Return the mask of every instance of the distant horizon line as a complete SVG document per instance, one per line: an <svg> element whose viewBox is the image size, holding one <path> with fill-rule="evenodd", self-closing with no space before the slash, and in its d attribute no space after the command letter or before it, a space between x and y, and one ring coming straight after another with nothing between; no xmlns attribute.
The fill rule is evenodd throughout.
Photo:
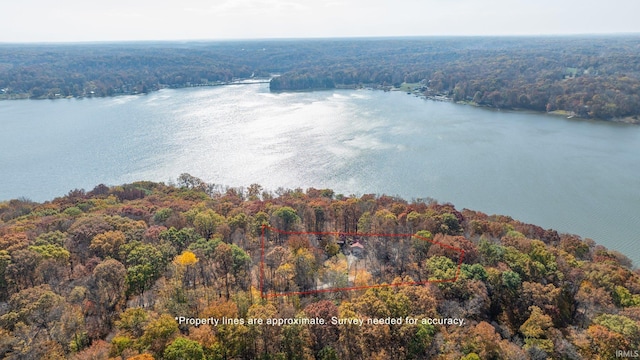
<svg viewBox="0 0 640 360"><path fill-rule="evenodd" d="M358 36L308 37L275 37L253 38L202 38L180 39L161 39L95 40L43 41L0 41L0 45L44 45L99 44L136 43L182 43L229 42L240 41L252 42L259 41L289 41L312 40L374 40L397 39L418 39L459 38L555 38L578 37L611 37L634 36L640 36L640 32L612 32L610 33L574 33L542 34L487 34L477 35L473 34L459 35L400 35Z"/></svg>

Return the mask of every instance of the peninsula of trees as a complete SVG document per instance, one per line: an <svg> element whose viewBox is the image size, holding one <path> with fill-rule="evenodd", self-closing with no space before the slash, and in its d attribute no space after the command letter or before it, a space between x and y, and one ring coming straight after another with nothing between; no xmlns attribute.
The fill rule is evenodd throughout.
<svg viewBox="0 0 640 360"><path fill-rule="evenodd" d="M525 109L550 112L554 111L586 118L619 119L637 123L640 112L640 35L620 36L518 37L467 37L285 40L172 43L168 42L140 43L30 45L0 44L0 99L31 98L35 99L118 95L143 93L167 87L180 87L224 84L235 79L258 77L272 78L270 85L271 91L282 91L366 87L383 88L400 87L404 84L414 92L484 106L508 109Z"/></svg>
<svg viewBox="0 0 640 360"><path fill-rule="evenodd" d="M428 200L409 201L384 195L345 196L328 189L279 189L272 193L255 184L245 188L222 188L184 173L175 185L145 182L110 187L100 184L90 191L77 190L42 204L22 199L0 203L0 357L8 359L499 359L612 359L618 351L631 351L640 347L640 276L626 257L580 237L519 222L507 216L489 215ZM461 260L457 281L297 295L291 292L317 286L308 279L350 280L344 272L345 256L340 250L352 236L371 234L414 234L425 241L381 244L360 237L358 248L369 252L366 261L377 266L359 268L356 282L367 285L450 278L459 270L455 259ZM464 319L464 324L366 324L369 319L403 318ZM294 321L276 326L229 319L310 319L326 319L325 325ZM193 326L177 321L180 317L226 319L224 323ZM259 278L263 278L267 293L290 291L288 296L261 297ZM364 320L365 325L331 322L331 318ZM447 246L462 250L464 258L453 256ZM322 238L304 237L299 233L325 234Z"/></svg>

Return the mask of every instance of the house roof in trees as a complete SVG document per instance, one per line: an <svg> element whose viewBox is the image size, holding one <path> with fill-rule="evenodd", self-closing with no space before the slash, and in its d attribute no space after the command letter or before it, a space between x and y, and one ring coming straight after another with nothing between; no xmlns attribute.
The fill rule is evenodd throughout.
<svg viewBox="0 0 640 360"><path fill-rule="evenodd" d="M364 247L360 242L356 242L351 245L352 248L356 247L355 248L365 249L364 248Z"/></svg>

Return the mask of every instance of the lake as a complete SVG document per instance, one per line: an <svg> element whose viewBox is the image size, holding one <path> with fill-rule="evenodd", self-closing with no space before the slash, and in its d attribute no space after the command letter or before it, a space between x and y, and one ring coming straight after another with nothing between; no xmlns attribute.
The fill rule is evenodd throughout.
<svg viewBox="0 0 640 360"><path fill-rule="evenodd" d="M411 199L429 197L464 208L505 215L527 222L593 239L630 257L638 265L640 256L636 247L640 239L640 126L600 121L574 120L534 113L498 111L443 102L429 101L402 93L365 90L344 90L270 94L267 84L248 85L164 90L146 95L108 98L0 102L0 200L24 197L37 201L50 200L75 188L90 190L99 183L114 185L141 180L172 182L184 171L218 185L245 186L256 182L268 189L303 187L332 188L341 194L385 193Z"/></svg>

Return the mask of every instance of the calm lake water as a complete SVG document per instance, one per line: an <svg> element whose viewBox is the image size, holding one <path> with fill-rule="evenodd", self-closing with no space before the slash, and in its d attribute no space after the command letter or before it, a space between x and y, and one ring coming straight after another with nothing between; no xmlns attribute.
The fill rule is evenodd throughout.
<svg viewBox="0 0 640 360"><path fill-rule="evenodd" d="M412 199L428 197L491 214L505 214L530 223L591 238L632 258L637 265L640 261L640 153L640 126L559 118L540 114L498 111L425 100L399 92L349 90L272 94L266 84L255 85L166 90L144 96L46 101L0 101L0 200L22 197L44 202L75 188L91 189L99 183L114 185L140 180L173 181L184 171L216 184L243 186L256 182L271 190L281 187L328 187L345 194L383 193Z"/></svg>

